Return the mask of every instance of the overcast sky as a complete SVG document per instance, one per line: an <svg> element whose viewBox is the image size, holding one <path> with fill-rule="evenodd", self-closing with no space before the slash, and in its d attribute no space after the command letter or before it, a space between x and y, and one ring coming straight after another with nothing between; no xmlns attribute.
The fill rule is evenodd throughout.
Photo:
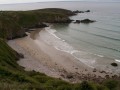
<svg viewBox="0 0 120 90"><path fill-rule="evenodd" d="M0 0L0 4L13 3L20 3L33 2L40 2L53 1L71 1L69 0ZM70 0L73 1L75 0Z"/></svg>
<svg viewBox="0 0 120 90"><path fill-rule="evenodd" d="M39 2L52 1L120 1L120 0L0 0L0 4L4 4L13 3L20 3L33 2Z"/></svg>

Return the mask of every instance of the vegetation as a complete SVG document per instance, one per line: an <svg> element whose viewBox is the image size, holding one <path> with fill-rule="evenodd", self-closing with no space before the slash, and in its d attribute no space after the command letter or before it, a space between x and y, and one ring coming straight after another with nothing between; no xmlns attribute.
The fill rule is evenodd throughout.
<svg viewBox="0 0 120 90"><path fill-rule="evenodd" d="M89 82L85 81L79 84L71 84L67 82L63 81L59 79L52 78L44 74L33 71L29 72L26 71L16 63L17 61L21 56L22 55L20 55L9 47L3 39L0 39L0 90L120 90L120 83L119 81L111 80L106 81L103 83L99 85L99 84Z"/></svg>
<svg viewBox="0 0 120 90"><path fill-rule="evenodd" d="M30 27L35 24L37 24L43 22L43 21L48 22L53 22L54 20L58 20L58 21L60 20L55 18L57 17L68 18L69 15L73 15L72 14L70 11L61 9L55 9L55 12L54 9L46 9L44 10L25 11L1 11L0 14L0 90L120 90L120 83L119 81L109 80L105 82L100 85L95 83L84 81L82 83L72 84L69 83L58 79L47 76L44 74L33 71L27 72L28 71L24 71L24 68L18 65L17 62L20 58L23 58L23 56L15 51L6 44L6 39L12 39L16 37L20 37L24 36L25 30L22 28ZM65 11L64 14L61 14L62 11ZM52 12L53 10L54 12L54 13Z"/></svg>
<svg viewBox="0 0 120 90"><path fill-rule="evenodd" d="M25 11L1 11L0 14L0 37L6 39L11 39L25 36L25 28L34 28L37 24L37 26L42 24L43 22L56 23L56 22L59 23L67 23L71 22L71 21L68 16L73 15L74 13L68 10L62 9L56 9L50 8L52 9L41 9L37 10Z"/></svg>

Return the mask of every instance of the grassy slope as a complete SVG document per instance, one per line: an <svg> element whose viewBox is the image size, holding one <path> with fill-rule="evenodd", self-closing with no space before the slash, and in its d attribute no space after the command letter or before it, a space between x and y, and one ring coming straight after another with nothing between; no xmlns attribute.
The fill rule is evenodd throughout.
<svg viewBox="0 0 120 90"><path fill-rule="evenodd" d="M71 84L66 82L59 79L52 78L47 76L44 74L36 72L33 71L29 72L24 71L22 67L19 66L16 62L19 58L19 54L10 48L3 39L0 39L0 90L119 90L120 88L118 82L113 80L111 81L107 81L107 83L103 83L103 85L101 85L93 83L87 82L83 82L80 84ZM108 89L109 88L111 89Z"/></svg>
<svg viewBox="0 0 120 90"><path fill-rule="evenodd" d="M28 72L24 71L22 67L21 67L15 62L19 59L19 55L13 50L1 39L0 40L0 90L14 90L12 89L19 90L33 90L35 87L35 89L44 90L57 90L57 88L62 87L60 86L64 85L64 87L68 87L71 88L71 84L68 83L60 80L59 79L55 79L47 76L44 74L39 73L32 71L33 72ZM4 84L4 88L3 86ZM49 89L50 88L52 89Z"/></svg>
<svg viewBox="0 0 120 90"><path fill-rule="evenodd" d="M39 10L23 11L0 11L0 37L4 38L7 39L5 38L11 39L16 37L20 37L24 36L25 32L26 31L22 28L26 28L33 27L38 24L44 22L52 22L50 23L57 22L67 22L65 21L70 20L68 16L73 15L73 13L71 11L63 9L41 9Z"/></svg>

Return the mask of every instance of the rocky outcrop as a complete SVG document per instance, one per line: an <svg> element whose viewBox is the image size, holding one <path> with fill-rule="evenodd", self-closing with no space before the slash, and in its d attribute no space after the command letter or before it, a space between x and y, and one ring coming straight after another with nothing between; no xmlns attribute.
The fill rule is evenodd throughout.
<svg viewBox="0 0 120 90"><path fill-rule="evenodd" d="M77 20L73 23L80 23L82 21L79 20Z"/></svg>
<svg viewBox="0 0 120 90"><path fill-rule="evenodd" d="M52 22L53 23L70 23L74 20L68 19L59 19Z"/></svg>
<svg viewBox="0 0 120 90"><path fill-rule="evenodd" d="M85 19L83 20L77 20L73 23L79 23L77 24L82 23L89 24L90 23L97 22L95 20Z"/></svg>
<svg viewBox="0 0 120 90"><path fill-rule="evenodd" d="M97 22L95 20L85 19L80 21L82 22L80 23L90 23Z"/></svg>
<svg viewBox="0 0 120 90"><path fill-rule="evenodd" d="M39 23L35 25L35 28L42 28L47 27L49 26L43 23Z"/></svg>
<svg viewBox="0 0 120 90"><path fill-rule="evenodd" d="M73 13L84 13L84 11L83 11L75 10L77 11L73 11Z"/></svg>
<svg viewBox="0 0 120 90"><path fill-rule="evenodd" d="M90 12L90 10L86 10L88 11L84 11L86 12Z"/></svg>
<svg viewBox="0 0 120 90"><path fill-rule="evenodd" d="M44 23L38 23L38 24L31 26L27 28L23 28L27 31L32 31L29 29L37 28L41 28L48 27L48 25Z"/></svg>
<svg viewBox="0 0 120 90"><path fill-rule="evenodd" d="M77 11L73 11L73 13L78 14L76 13L81 13L90 12L90 10L83 11L75 10Z"/></svg>

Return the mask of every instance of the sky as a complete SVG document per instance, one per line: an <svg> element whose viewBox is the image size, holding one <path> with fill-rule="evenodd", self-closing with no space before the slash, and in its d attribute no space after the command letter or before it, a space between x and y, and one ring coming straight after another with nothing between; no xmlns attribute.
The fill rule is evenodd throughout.
<svg viewBox="0 0 120 90"><path fill-rule="evenodd" d="M11 3L9 4L14 3L22 3L35 2L40 2L53 1L76 1L74 0L0 0L0 4L7 4ZM78 1L120 1L120 0L75 0Z"/></svg>
<svg viewBox="0 0 120 90"><path fill-rule="evenodd" d="M73 0L0 0L0 4L4 4L13 3L21 3L34 2L40 2L53 1L75 1Z"/></svg>

